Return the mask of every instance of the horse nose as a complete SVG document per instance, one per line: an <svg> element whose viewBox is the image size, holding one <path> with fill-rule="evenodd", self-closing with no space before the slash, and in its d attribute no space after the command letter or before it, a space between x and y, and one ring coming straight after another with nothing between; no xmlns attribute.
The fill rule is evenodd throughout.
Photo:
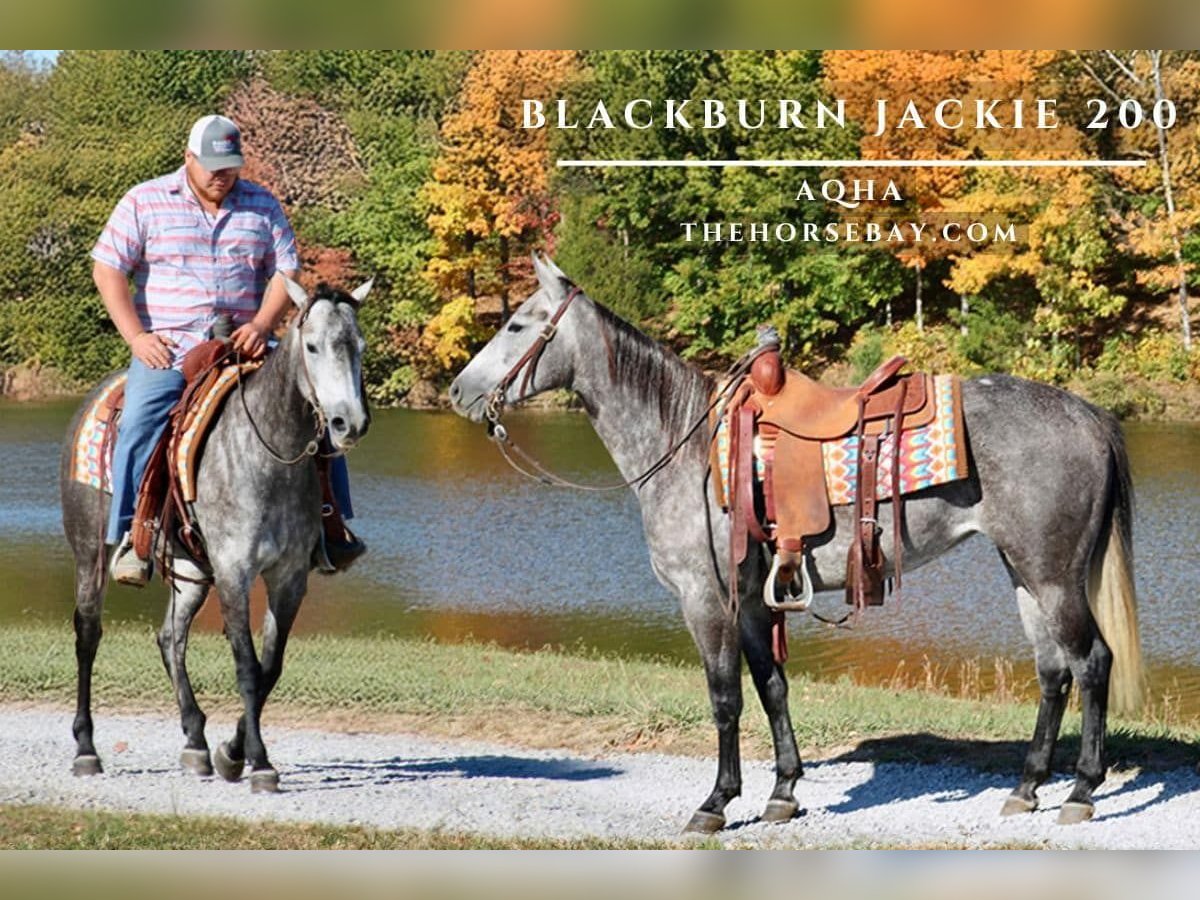
<svg viewBox="0 0 1200 900"><path fill-rule="evenodd" d="M462 393L462 389L457 380L457 378L451 386L449 393L451 400L456 403L461 399Z"/></svg>
<svg viewBox="0 0 1200 900"><path fill-rule="evenodd" d="M350 427L345 418L341 416L336 416L329 420L330 429L336 436L341 437L347 436L350 430Z"/></svg>

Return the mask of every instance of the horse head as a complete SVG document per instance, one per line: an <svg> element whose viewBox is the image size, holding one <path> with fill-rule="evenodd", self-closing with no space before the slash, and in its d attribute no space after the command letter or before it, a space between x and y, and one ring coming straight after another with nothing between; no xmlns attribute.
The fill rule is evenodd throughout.
<svg viewBox="0 0 1200 900"><path fill-rule="evenodd" d="M536 253L532 255L534 269L539 285L487 344L468 364L452 383L450 397L455 410L474 421L481 421L492 407L515 403L550 389L571 387L574 370L574 358L579 338L572 325L577 320L569 314L572 302L582 293L551 260L540 258Z"/></svg>
<svg viewBox="0 0 1200 900"><path fill-rule="evenodd" d="M311 298L300 285L284 276L288 294L300 311L292 326L299 364L298 382L301 393L325 421L330 441L338 451L352 448L369 428L370 416L363 388L361 359L366 345L357 321L358 308L369 292L373 281L368 280L349 294L322 284Z"/></svg>

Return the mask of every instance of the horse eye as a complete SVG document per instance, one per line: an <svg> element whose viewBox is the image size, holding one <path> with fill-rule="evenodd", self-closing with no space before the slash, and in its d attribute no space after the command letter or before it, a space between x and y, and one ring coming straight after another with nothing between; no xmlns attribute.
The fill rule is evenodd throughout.
<svg viewBox="0 0 1200 900"><path fill-rule="evenodd" d="M306 342L305 347L308 352L313 353L317 353L317 348L314 344L310 342Z"/></svg>
<svg viewBox="0 0 1200 900"><path fill-rule="evenodd" d="M507 330L512 333L518 333L523 330L524 326L516 322L512 322L508 325Z"/></svg>

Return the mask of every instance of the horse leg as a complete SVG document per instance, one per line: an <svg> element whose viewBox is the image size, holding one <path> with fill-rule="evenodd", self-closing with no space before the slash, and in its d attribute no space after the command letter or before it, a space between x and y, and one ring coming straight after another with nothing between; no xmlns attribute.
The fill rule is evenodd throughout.
<svg viewBox="0 0 1200 900"><path fill-rule="evenodd" d="M189 583L173 584L171 598L158 639L164 665L174 687L181 715L181 724L185 737L185 746L181 753L180 763L184 770L200 776L211 776L213 772L212 762L204 731L207 718L199 707L192 688L186 665L186 655L189 632L193 620L207 596L208 584Z"/></svg>
<svg viewBox="0 0 1200 900"><path fill-rule="evenodd" d="M683 608L685 619L702 657L715 722L718 732L718 771L715 785L710 795L695 812L685 828L688 832L714 833L725 826L724 809L729 801L741 794L741 775L739 741L739 721L743 703L740 674L740 645L738 628L733 616L726 612L720 594L710 591L684 601Z"/></svg>
<svg viewBox="0 0 1200 900"><path fill-rule="evenodd" d="M259 721L266 701L280 677L287 640L307 587L307 570L302 569L289 573L285 578L278 578L272 573L264 573L268 591L268 607L264 616L262 647L262 675L256 711ZM239 719L234 737L229 743L230 751L240 754L244 745L247 728L247 717L244 713ZM278 785L277 775L272 785L270 774L252 772L252 787L259 791L277 790ZM256 773L259 781L253 781Z"/></svg>
<svg viewBox="0 0 1200 900"><path fill-rule="evenodd" d="M799 808L794 796L794 785L803 773L788 706L788 684L783 666L775 663L771 640L772 618L764 604L748 601L742 607L740 616L742 645L758 696L768 719L771 730L775 757L776 783L762 815L763 820L769 822L789 821L797 815ZM749 597L753 586L742 596Z"/></svg>
<svg viewBox="0 0 1200 900"><path fill-rule="evenodd" d="M103 770L93 742L93 722L91 712L91 689L93 666L102 633L101 617L106 584L103 578L97 583L96 560L77 560L76 574L74 624L76 639L77 677L77 706L72 731L78 745L72 769L76 776L100 774ZM104 549L101 544L96 552L103 554Z"/></svg>
<svg viewBox="0 0 1200 900"><path fill-rule="evenodd" d="M1104 749L1110 674L1114 655L1094 626L1087 655L1078 655L1072 661L1072 670L1080 690L1082 720L1080 753L1076 767L1076 781L1070 794L1059 811L1058 824L1072 824L1090 819L1094 813L1093 792L1103 781L1107 772Z"/></svg>
<svg viewBox="0 0 1200 900"><path fill-rule="evenodd" d="M243 717L234 739L220 744L212 759L219 775L232 782L240 778L246 761L251 765L251 788L254 792L277 789L278 775L270 765L260 732L258 710L263 677L261 664L254 646L249 619L249 598L250 576L235 580L218 579L217 588L220 599L225 632L233 653L239 690L243 703Z"/></svg>
<svg viewBox="0 0 1200 900"><path fill-rule="evenodd" d="M1072 675L1062 648L1053 638L1037 600L1026 588L1018 586L1016 591L1021 618L1027 634L1034 646L1036 665L1041 695L1034 733L1026 758L1020 783L1004 804L1000 814L1009 815L1034 811L1038 805L1036 790L1049 777L1055 747L1072 680Z"/></svg>

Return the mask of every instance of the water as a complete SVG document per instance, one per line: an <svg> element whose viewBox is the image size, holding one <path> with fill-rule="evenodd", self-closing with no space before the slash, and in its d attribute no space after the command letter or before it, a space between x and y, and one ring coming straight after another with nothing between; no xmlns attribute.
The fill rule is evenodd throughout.
<svg viewBox="0 0 1200 900"><path fill-rule="evenodd" d="M449 413L379 410L370 435L350 459L359 530L371 552L352 572L332 578L314 577L296 631L430 636L441 641L483 640L518 648L557 646L694 661L697 655L675 601L651 574L636 502L631 493L585 494L531 484L509 469L478 427ZM963 661L980 660L986 689L995 656L1013 660L1018 681L1032 678L1032 655L1019 623L1009 582L989 541L975 537L928 566L905 575L904 602L869 611L854 631L828 629L803 616L790 616L791 667L830 678L846 672L866 682L887 683L898 670L916 675L927 657L953 687ZM1200 624L1195 613L1200 586L1195 544L1200 533L1200 425L1134 425L1126 428L1138 501L1134 547L1143 639L1155 687L1181 697L1185 710L1200 712ZM39 619L71 627L72 563L61 531L57 482L59 444L75 402L26 405L0 404L0 623ZM570 479L598 482L615 479L615 469L584 416L573 413L530 413L513 415L511 431L520 444ZM158 585L142 591L114 587L107 600L105 619L158 624L166 591ZM220 630L219 612L211 601L201 614L198 627ZM829 594L817 601L827 614L842 614L841 597Z"/></svg>

